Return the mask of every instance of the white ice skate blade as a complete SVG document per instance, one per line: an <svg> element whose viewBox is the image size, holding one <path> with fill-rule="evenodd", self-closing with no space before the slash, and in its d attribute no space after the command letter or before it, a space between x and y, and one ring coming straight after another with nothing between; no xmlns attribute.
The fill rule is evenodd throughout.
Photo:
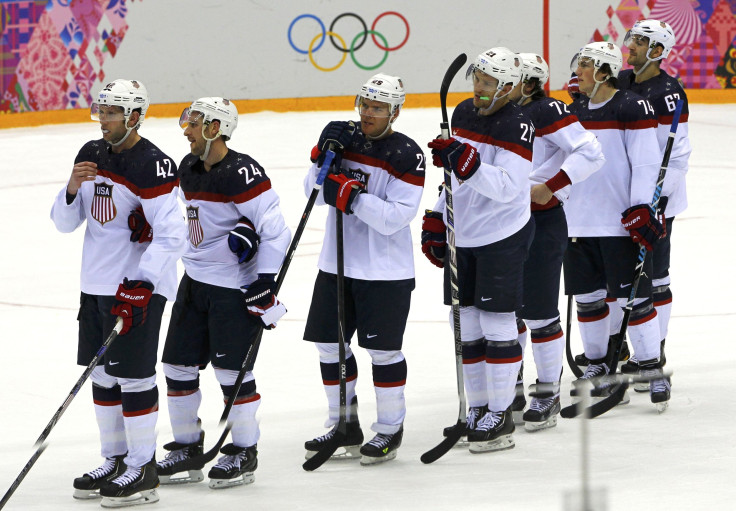
<svg viewBox="0 0 736 511"><path fill-rule="evenodd" d="M361 458L360 449L361 445L354 445L352 446L343 446L338 448L333 454L330 458L330 460L334 460L357 459ZM320 451L313 451L307 450L305 454L305 459L310 459Z"/></svg>
<svg viewBox="0 0 736 511"><path fill-rule="evenodd" d="M554 427L557 425L557 415L553 415L548 419L544 421L540 422L534 422L526 421L524 425L526 431L531 432L535 432Z"/></svg>
<svg viewBox="0 0 736 511"><path fill-rule="evenodd" d="M160 483L162 485L174 485L201 482L204 478L203 472L200 470L190 470L186 475L182 472L169 476L163 475L159 475Z"/></svg>
<svg viewBox="0 0 736 511"><path fill-rule="evenodd" d="M73 498L80 500L86 500L99 499L100 497L99 490L93 490L75 489L73 496Z"/></svg>
<svg viewBox="0 0 736 511"><path fill-rule="evenodd" d="M474 454L512 449L515 445L512 435L508 434L489 441L479 442L469 442L469 451Z"/></svg>
<svg viewBox="0 0 736 511"><path fill-rule="evenodd" d="M230 479L210 479L209 484L209 488L214 489L222 489L237 486L250 484L254 482L255 480L254 472L246 472L240 476Z"/></svg>
<svg viewBox="0 0 736 511"><path fill-rule="evenodd" d="M397 454L397 450L389 452L386 456L380 457L371 457L363 455L361 458L360 463L361 465L366 466L372 465L392 460L396 458Z"/></svg>
<svg viewBox="0 0 736 511"><path fill-rule="evenodd" d="M634 391L640 393L642 393L649 392L650 386L649 382L637 382L635 381L633 385Z"/></svg>
<svg viewBox="0 0 736 511"><path fill-rule="evenodd" d="M102 499L101 506L105 508L116 508L127 507L146 504L151 504L159 501L159 497L155 488L151 490L146 490L135 493L127 497L103 497Z"/></svg>
<svg viewBox="0 0 736 511"><path fill-rule="evenodd" d="M663 401L665 402L655 403L657 411L660 414L664 412L668 408L669 402L670 401Z"/></svg>
<svg viewBox="0 0 736 511"><path fill-rule="evenodd" d="M512 415L514 424L518 426L524 425L525 422L523 418L524 410L522 409L523 410L516 411L512 411Z"/></svg>

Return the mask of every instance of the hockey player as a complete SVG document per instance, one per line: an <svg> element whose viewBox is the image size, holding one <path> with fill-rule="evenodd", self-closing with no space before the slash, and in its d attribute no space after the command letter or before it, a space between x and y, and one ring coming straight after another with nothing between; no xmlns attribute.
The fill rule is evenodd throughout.
<svg viewBox="0 0 736 511"><path fill-rule="evenodd" d="M439 138L429 142L435 166L451 169L457 258L464 378L468 400L467 434L470 452L477 453L513 448L515 428L510 407L515 395L515 386L522 359L522 350L517 338L516 311L521 308L524 263L534 230L530 209L530 192L529 175L532 169L532 148L534 127L521 108L510 100L510 92L521 80L521 58L506 48L498 47L479 54L468 70L467 77L472 79L474 96L462 102L455 108L452 118L452 138L446 140ZM449 266L440 257L445 246L445 193L444 189L434 210L424 214L423 239L432 246L425 252L431 261L445 268L445 304L451 303Z"/></svg>
<svg viewBox="0 0 736 511"><path fill-rule="evenodd" d="M585 130L563 102L547 97L543 87L549 76L548 65L541 56L531 53L519 53L522 64L522 79L510 94L510 99L523 106L523 110L531 119L535 128L532 165L533 169L529 177L531 186L531 210L535 225L534 237L524 269L523 305L520 315L530 330L532 347L538 377L536 385L531 386L531 404L523 416L526 430L535 431L555 426L560 408L560 380L563 359L564 341L558 305L560 279L563 255L567 245L567 222L562 204L569 196L571 186L584 180L599 169L604 162L601 146L593 134ZM518 338L524 351L526 339L526 328L522 321L523 334Z"/></svg>
<svg viewBox="0 0 736 511"><path fill-rule="evenodd" d="M346 345L347 421L347 437L337 454L346 457L361 457L361 464L367 465L395 459L403 436L403 423L406 413L404 390L407 374L407 365L401 349L409 310L411 293L415 286L410 223L417 213L423 190L425 170L425 154L413 140L392 129L405 100L404 85L399 77L378 73L362 85L354 103L361 120L354 134L349 122L334 121L326 125L312 154L313 164L303 183L308 196L315 184L327 148L334 143L335 149L345 148L335 165L339 172L328 174L317 203L330 205L316 281L303 339L316 343L329 412L325 426L332 428L329 432L305 443L307 459L314 455L336 432L339 413L338 338L335 214L337 208L344 214L344 298L346 321L344 336L347 344L357 330L358 345L367 350L372 359L372 372L377 404L377 421L370 427L377 435L361 447L364 437L358 420L356 395L357 365L350 345Z"/></svg>
<svg viewBox="0 0 736 511"><path fill-rule="evenodd" d="M286 310L274 294L274 277L282 262L290 237L279 207L279 199L262 167L253 158L226 147L238 123L238 112L233 102L219 97L204 97L194 101L182 114L179 122L190 145L190 154L184 157L179 167L182 198L185 204L189 229L189 245L182 259L185 270L174 305L162 359L166 376L169 412L174 441L163 447L170 452L157 464L162 484L201 481L203 464L192 459L202 454L204 436L198 416L200 402L199 373L211 361L226 402L230 396L248 350L260 328L272 328ZM215 489L253 482L257 461L258 424L255 415L261 401L250 369L245 375L228 418L232 425L232 442L221 449L223 455L209 472L210 487Z"/></svg>
<svg viewBox="0 0 736 511"><path fill-rule="evenodd" d="M117 507L158 502L156 488L159 484L155 460L158 395L155 371L160 325L166 299L173 299L176 282L176 262L185 250L185 227L176 196L178 182L175 162L138 132L149 105L148 91L140 81L118 79L108 84L100 91L91 107L92 117L100 123L103 138L86 143L77 155L69 181L57 196L50 215L59 232L72 232L86 221L82 260L77 364L88 365L120 316L123 320L123 327L118 339L111 345L91 375L94 407L101 438L101 452L105 460L101 466L74 480L75 498L85 499L103 496L103 507ZM155 235L143 234L146 218Z"/></svg>
<svg viewBox="0 0 736 511"><path fill-rule="evenodd" d="M629 296L640 244L651 250L662 233L662 227L650 207L659 171L659 152L651 149L658 146L654 111L647 100L629 91L618 91L616 78L622 65L621 49L609 42L594 42L583 47L573 65L583 97L572 103L569 110L578 117L583 126L595 134L602 146L606 162L601 170L573 188L566 204L570 240L564 259L566 293L575 295L578 312L578 321L586 356L591 362L571 393L577 397L585 380L615 372L615 367L609 369L607 357L610 322L609 308L605 300L607 293L618 299L622 307ZM652 301L651 274L651 258L647 257L628 326L628 336L640 358L646 376L665 384L659 360L659 327ZM601 379L593 382L593 396L604 398L611 389L610 380ZM652 403L663 403L669 399L669 392L656 392L651 394Z"/></svg>
<svg viewBox="0 0 736 511"><path fill-rule="evenodd" d="M670 239L675 216L683 212L687 207L686 178L691 147L688 135L688 103L686 94L679 81L659 68L661 63L668 56L676 41L674 32L667 23L656 20L640 20L628 32L623 43L629 48L628 64L632 65L634 70L623 70L618 77L621 90L629 89L647 99L654 109L658 122L657 134L660 150L663 154L669 134L677 101L681 99L684 103L668 165L660 201L660 213L664 218L665 233L656 246L653 255L653 298L659 321L661 340L661 363L665 363L664 347L672 305L672 296L669 271L671 246ZM638 372L640 357L636 354L623 366L622 371L630 373ZM634 388L639 391L639 384ZM647 384L642 386L646 390Z"/></svg>

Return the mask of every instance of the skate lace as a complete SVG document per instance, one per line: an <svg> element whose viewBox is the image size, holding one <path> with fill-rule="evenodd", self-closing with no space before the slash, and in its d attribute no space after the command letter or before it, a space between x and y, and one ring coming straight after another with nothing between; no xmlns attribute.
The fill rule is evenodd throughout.
<svg viewBox="0 0 736 511"><path fill-rule="evenodd" d="M373 439L368 442L368 444L376 447L382 449L387 446L388 446L393 436L394 435L390 435L378 433Z"/></svg>
<svg viewBox="0 0 736 511"><path fill-rule="evenodd" d="M243 451L238 453L234 455L225 455L220 458L215 466L217 468L227 472L232 469L240 469L242 461L247 457L245 449Z"/></svg>
<svg viewBox="0 0 736 511"><path fill-rule="evenodd" d="M550 409L553 405L555 401L556 397L554 396L549 398L538 398L534 397L531 402L530 409L540 412L545 412Z"/></svg>
<svg viewBox="0 0 736 511"><path fill-rule="evenodd" d="M589 364L586 369L583 375L580 379L585 380L608 374L609 370L607 364L603 363L598 364Z"/></svg>
<svg viewBox="0 0 736 511"><path fill-rule="evenodd" d="M471 407L468 412L466 422L467 428L474 429L477 421L478 421L481 411L482 407Z"/></svg>
<svg viewBox="0 0 736 511"><path fill-rule="evenodd" d="M189 458L187 448L181 448L183 449L174 450L168 453L162 461L157 464L163 468L172 466L181 461L183 461Z"/></svg>
<svg viewBox="0 0 736 511"><path fill-rule="evenodd" d="M650 386L651 384L651 392L654 393L666 392L666 391L670 390L670 385L669 381L665 378L656 379L651 381Z"/></svg>
<svg viewBox="0 0 736 511"><path fill-rule="evenodd" d="M316 438L315 441L318 443L323 443L328 441L332 439L335 434L337 430L337 425L335 425L330 431L323 435Z"/></svg>
<svg viewBox="0 0 736 511"><path fill-rule="evenodd" d="M493 428L500 423L503 418L503 412L494 412L490 411L484 415L478 423L476 430L486 431Z"/></svg>
<svg viewBox="0 0 736 511"><path fill-rule="evenodd" d="M112 483L122 487L132 483L140 476L141 472L141 468L136 468L128 467L124 473L120 476L114 479Z"/></svg>
<svg viewBox="0 0 736 511"><path fill-rule="evenodd" d="M99 479L104 477L110 474L114 470L116 463L115 458L106 458L105 462L98 468L93 470L87 474L93 479Z"/></svg>

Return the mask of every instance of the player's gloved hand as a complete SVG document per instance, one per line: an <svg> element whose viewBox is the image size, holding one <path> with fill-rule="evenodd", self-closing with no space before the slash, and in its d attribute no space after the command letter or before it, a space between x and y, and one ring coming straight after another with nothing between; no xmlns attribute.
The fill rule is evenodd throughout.
<svg viewBox="0 0 736 511"><path fill-rule="evenodd" d="M446 227L444 223L442 213L430 210L426 210L422 220L421 244L423 253L429 260L433 264L440 268L444 267L444 258L446 254Z"/></svg>
<svg viewBox="0 0 736 511"><path fill-rule="evenodd" d="M332 144L332 150L336 153L333 163L339 170L343 152L350 144L357 127L353 121L331 121L324 128L315 147L312 151L311 160L316 163L321 168L325 158L326 152Z"/></svg>
<svg viewBox="0 0 736 511"><path fill-rule="evenodd" d="M239 264L252 260L256 253L260 242L260 236L255 232L255 228L252 222L247 217L241 217L233 230L230 231L228 238L228 245L231 251L237 255Z"/></svg>
<svg viewBox="0 0 736 511"><path fill-rule="evenodd" d="M118 289L115 296L115 302L111 309L111 314L123 318L123 328L119 335L125 335L132 327L144 324L147 316L147 306L153 294L154 287L150 282L139 280L129 280L125 277L123 283L119 285Z"/></svg>
<svg viewBox="0 0 736 511"><path fill-rule="evenodd" d="M641 204L629 208L622 213L622 218L621 222L630 235L633 241L641 244L649 251L653 250L654 245L664 232L662 225L652 211L649 205L645 204Z"/></svg>
<svg viewBox="0 0 736 511"><path fill-rule="evenodd" d="M249 285L241 287L245 292L244 300L249 314L259 318L262 322L265 329L275 328L277 322L287 311L283 303L278 300L274 292L276 286L273 274L259 274L257 279Z"/></svg>
<svg viewBox="0 0 736 511"><path fill-rule="evenodd" d="M579 99L581 92L580 94L579 88L578 79L577 75L573 74L569 80L567 89L568 93L573 100Z"/></svg>
<svg viewBox="0 0 736 511"><path fill-rule="evenodd" d="M429 143L428 147L432 149L433 163L436 166L451 169L455 174L458 180L467 180L477 171L480 166L480 160L476 149L471 145L459 142L453 138L447 139L437 138Z"/></svg>
<svg viewBox="0 0 736 511"><path fill-rule="evenodd" d="M130 241L140 243L151 242L153 237L152 229L145 217L142 207L138 206L136 209L131 211L128 218L128 225L131 230Z"/></svg>
<svg viewBox="0 0 736 511"><path fill-rule="evenodd" d="M323 196L326 204L333 206L348 215L353 213L352 205L357 196L366 191L364 185L357 180L343 173L338 174L330 173L327 176L323 184Z"/></svg>

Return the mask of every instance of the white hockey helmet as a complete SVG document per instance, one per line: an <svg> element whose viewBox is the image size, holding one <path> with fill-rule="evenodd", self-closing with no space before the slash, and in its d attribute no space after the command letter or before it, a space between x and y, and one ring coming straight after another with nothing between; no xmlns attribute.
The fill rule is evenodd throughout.
<svg viewBox="0 0 736 511"><path fill-rule="evenodd" d="M580 50L571 61L571 71L575 72L581 59L591 59L596 73L605 64L609 65L611 72L611 77L617 77L623 63L623 58L620 48L616 45L610 42L603 41L590 43L581 48Z"/></svg>
<svg viewBox="0 0 736 511"><path fill-rule="evenodd" d="M649 38L649 48L646 55L648 60L661 60L666 58L676 43L676 38L673 30L671 26L665 22L652 19L637 21L631 29L627 33L624 39L624 45L628 46L633 38L636 36ZM662 54L656 58L651 58L649 54L660 44L663 48Z"/></svg>
<svg viewBox="0 0 736 511"><path fill-rule="evenodd" d="M525 82L536 77L540 88L545 85L549 78L549 66L543 58L537 54L531 53L520 53L517 55L521 58L522 68L522 74L521 81Z"/></svg>
<svg viewBox="0 0 736 511"><path fill-rule="evenodd" d="M360 97L390 104L390 114L392 117L399 112L405 101L405 92L402 79L400 77L379 73L370 78L367 82L362 85L359 93L356 97L356 107L359 107Z"/></svg>
<svg viewBox="0 0 736 511"><path fill-rule="evenodd" d="M134 80L117 79L112 82L106 84L98 94L96 101L91 106L91 115L94 120L98 120L99 106L118 106L123 108L123 113L126 125L131 114L135 109L140 109L140 116L137 124L130 129L137 129L141 126L150 103L149 96L146 88L140 81Z"/></svg>
<svg viewBox="0 0 736 511"><path fill-rule="evenodd" d="M238 123L238 112L233 102L227 99L219 97L204 97L193 101L191 105L183 111L180 120L180 126L185 129L191 114L198 112L201 116L202 125L206 125L216 120L220 122L220 130L219 134L224 137L224 140L229 140Z"/></svg>
<svg viewBox="0 0 736 511"><path fill-rule="evenodd" d="M476 69L498 80L499 84L497 89L502 89L506 84L511 83L513 88L522 80L522 66L520 56L505 47L494 47L478 55L473 63L468 68L466 74L466 79L471 77L473 73Z"/></svg>

